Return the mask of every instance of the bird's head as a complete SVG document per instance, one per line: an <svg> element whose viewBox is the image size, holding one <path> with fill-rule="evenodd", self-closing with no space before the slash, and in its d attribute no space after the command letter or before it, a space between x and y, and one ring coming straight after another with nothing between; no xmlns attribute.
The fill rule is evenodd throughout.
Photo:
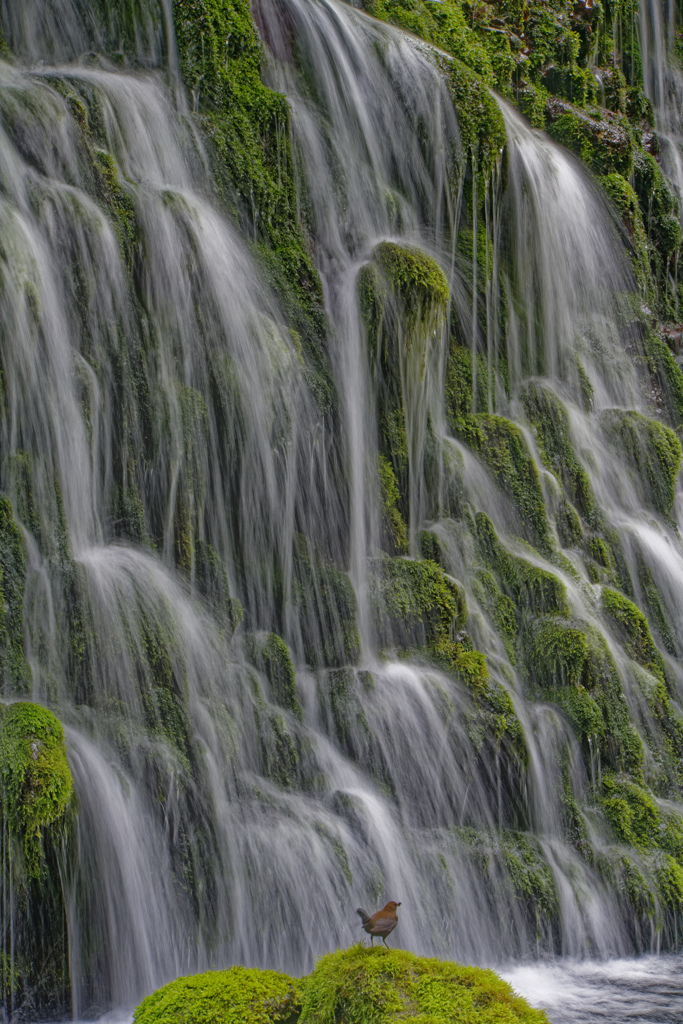
<svg viewBox="0 0 683 1024"><path fill-rule="evenodd" d="M390 912L395 914L397 909L401 904L400 902L390 901L385 906L383 909Z"/></svg>

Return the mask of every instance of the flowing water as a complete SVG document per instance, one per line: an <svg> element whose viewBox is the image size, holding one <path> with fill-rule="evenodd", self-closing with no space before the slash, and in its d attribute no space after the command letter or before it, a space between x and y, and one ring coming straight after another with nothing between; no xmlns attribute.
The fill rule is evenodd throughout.
<svg viewBox="0 0 683 1024"><path fill-rule="evenodd" d="M215 200L205 147L177 84L169 10L133 3L126 24L90 21L77 1L49 4L2 0L0 21L21 63L0 63L0 321L3 380L0 481L16 507L29 553L25 630L33 699L55 708L64 724L77 797L74 829L61 863L74 1017L128 1004L178 974L238 962L304 973L323 952L359 939L355 906L400 899L402 946L489 965L528 955L625 956L675 942L662 915L635 914L602 866L621 857L597 817L584 814L592 860L566 839L565 785L586 809L602 766L597 753L589 771L567 718L538 694L532 700L478 582L481 564L471 523L484 510L511 553L564 582L572 620L602 631L599 592L571 544L558 557L559 484L542 462L523 404L529 382L561 398L597 504L621 539L626 570L637 581L644 563L663 596L672 639L667 664L679 688L683 611L683 553L676 531L610 439L621 410L652 410L636 368L643 333L637 293L614 216L581 167L503 105L508 153L489 183L484 300L477 297L472 261L458 247L471 180L445 79L428 47L333 0L262 0L257 15L270 56L269 78L291 103L297 174L309 197L312 236L328 312L330 361L340 405L337 421L320 412L301 366L297 342L239 233ZM450 285L451 316L430 328L421 375L403 365L410 550L416 555L424 528L439 540L445 567L466 588L474 646L487 653L494 682L511 696L528 752L528 769L486 745L470 690L434 666L385 655L370 612L382 528L377 466L377 378L360 312L357 276L385 240L418 245L439 263ZM451 332L458 332L485 366L482 405L519 423L539 467L552 540L544 545L484 464L446 425L443 373ZM645 695L649 680L608 633L630 715L646 739L652 773L668 770ZM296 700L285 701L265 664L271 630L285 636L296 664ZM135 68L112 60L123 34L139 56ZM497 310L509 309L504 338Z"/></svg>

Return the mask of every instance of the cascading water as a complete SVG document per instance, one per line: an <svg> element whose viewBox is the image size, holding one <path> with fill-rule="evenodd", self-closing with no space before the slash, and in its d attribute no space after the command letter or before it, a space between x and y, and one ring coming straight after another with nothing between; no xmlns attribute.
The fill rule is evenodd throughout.
<svg viewBox="0 0 683 1024"><path fill-rule="evenodd" d="M657 447L642 372L644 323L616 220L580 165L501 104L507 146L487 182L468 164L440 53L333 0L262 0L255 14L271 57L268 75L292 106L294 151L330 323L329 352L339 411L323 414L303 369L301 351L243 238L218 208L201 135L180 101L168 9L132 4L122 21L92 20L77 3L25 5L3 0L0 24L23 65L1 63L2 488L12 497L28 551L24 639L31 676L4 678L4 698L27 697L56 709L64 726L78 804L60 858L74 1016L129 1003L178 974L237 961L301 973L323 952L358 938L353 907L391 896L401 900L401 942L415 951L490 963L530 953L623 954L672 941L663 910L638 916L616 882L623 854L591 805L602 771L624 769L641 736L651 777L676 774L650 695L659 679L607 624L600 589L618 570L647 609L653 586L661 596L672 731L681 684L683 553L664 498L636 472L638 453ZM376 468L391 428L404 440L406 551L437 550L449 598L464 587L471 641L488 656L490 679L472 669L476 655L464 634L437 636L471 667L454 675L427 658L428 626L392 609L392 584L420 562L382 554L384 512ZM496 580L504 578L519 610L514 634L541 659L551 627L587 638L583 673L596 672L625 749L611 750L595 724L580 734L573 689L552 649L541 681L509 636L516 606ZM390 278L391 262L418 248L443 275L449 298L408 310ZM141 65L134 71L83 51L115 52L123 35ZM474 223L465 198L487 189L485 224ZM575 504L589 530L595 556L587 571ZM457 359L471 367L471 393L451 384ZM9 956L14 904L4 899L4 950ZM630 851L644 885L660 868ZM503 442L518 454L520 470L500 461ZM386 351L400 366L384 392ZM370 324L364 294L380 313Z"/></svg>

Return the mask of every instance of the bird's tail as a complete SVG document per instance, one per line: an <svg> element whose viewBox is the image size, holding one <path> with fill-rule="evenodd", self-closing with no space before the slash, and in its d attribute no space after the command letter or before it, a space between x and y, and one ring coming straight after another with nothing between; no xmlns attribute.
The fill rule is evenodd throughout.
<svg viewBox="0 0 683 1024"><path fill-rule="evenodd" d="M356 913L360 916L362 921L362 925L365 925L369 919L369 916L366 911L362 908L357 908Z"/></svg>

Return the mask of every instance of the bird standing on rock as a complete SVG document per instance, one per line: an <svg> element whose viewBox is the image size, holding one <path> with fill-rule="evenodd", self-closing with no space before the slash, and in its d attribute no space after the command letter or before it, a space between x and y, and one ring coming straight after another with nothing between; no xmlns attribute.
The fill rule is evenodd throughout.
<svg viewBox="0 0 683 1024"><path fill-rule="evenodd" d="M398 923L397 908L402 903L391 901L370 917L363 908L357 908L356 912L361 918L362 922L362 926L367 933L371 935L371 945L374 945L374 936L381 936L386 947L386 938L394 929Z"/></svg>

